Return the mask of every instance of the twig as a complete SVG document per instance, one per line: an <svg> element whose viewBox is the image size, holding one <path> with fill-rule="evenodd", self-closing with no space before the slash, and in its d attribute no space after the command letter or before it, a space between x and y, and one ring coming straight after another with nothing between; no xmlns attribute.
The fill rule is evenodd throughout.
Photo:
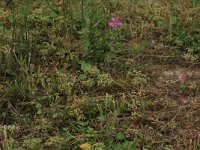
<svg viewBox="0 0 200 150"><path fill-rule="evenodd" d="M7 143L8 139L7 132L7 126L5 124L3 128L4 140L3 139L4 143Z"/></svg>

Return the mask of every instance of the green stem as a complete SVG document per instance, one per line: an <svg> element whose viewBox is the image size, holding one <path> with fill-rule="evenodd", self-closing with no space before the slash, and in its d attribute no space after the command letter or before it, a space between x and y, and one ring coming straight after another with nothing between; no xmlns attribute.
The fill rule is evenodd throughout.
<svg viewBox="0 0 200 150"><path fill-rule="evenodd" d="M82 16L82 20L84 20L84 0L81 0L81 10Z"/></svg>

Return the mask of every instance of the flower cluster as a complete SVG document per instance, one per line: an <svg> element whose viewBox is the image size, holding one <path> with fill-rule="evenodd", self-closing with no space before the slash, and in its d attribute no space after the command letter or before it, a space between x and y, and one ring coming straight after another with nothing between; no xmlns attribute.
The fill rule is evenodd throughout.
<svg viewBox="0 0 200 150"><path fill-rule="evenodd" d="M110 28L116 28L123 25L124 24L120 21L119 17L114 16L112 17L111 18L111 19L108 25L109 25Z"/></svg>

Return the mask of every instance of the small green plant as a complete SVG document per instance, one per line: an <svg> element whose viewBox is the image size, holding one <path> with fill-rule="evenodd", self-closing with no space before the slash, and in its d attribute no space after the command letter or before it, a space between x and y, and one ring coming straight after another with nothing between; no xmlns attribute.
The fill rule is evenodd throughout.
<svg viewBox="0 0 200 150"><path fill-rule="evenodd" d="M114 82L114 80L113 80L111 75L107 73L101 73L99 69L95 66L92 66L91 64L84 61L79 61L80 65L81 65L81 69L83 72L79 77L82 82L81 82L84 86L89 88L90 89L96 86L96 87L103 88L107 88L112 87L112 86Z"/></svg>
<svg viewBox="0 0 200 150"><path fill-rule="evenodd" d="M80 35L83 42L83 47L86 57L95 61L104 60L105 57L111 52L111 53L115 53L120 52L124 50L123 43L123 37L120 32L120 29L116 29L120 26L122 26L122 22L120 21L118 17L113 16L108 24L109 11L105 9L104 8L103 6L97 3L96 5L99 5L96 10L93 9L92 4L94 5L96 4L89 1L86 1L82 11L83 12L83 19L84 25L81 31L80 30Z"/></svg>
<svg viewBox="0 0 200 150"><path fill-rule="evenodd" d="M23 147L24 147L31 150L36 150L40 148L41 146L42 139L38 138L32 138L30 139L24 140L23 143Z"/></svg>

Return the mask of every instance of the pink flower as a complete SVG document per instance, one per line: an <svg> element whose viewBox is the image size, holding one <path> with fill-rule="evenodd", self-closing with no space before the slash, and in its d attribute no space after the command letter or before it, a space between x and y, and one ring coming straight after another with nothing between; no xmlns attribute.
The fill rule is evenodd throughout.
<svg viewBox="0 0 200 150"><path fill-rule="evenodd" d="M119 19L119 17L113 16L112 16L110 21L108 25L109 25L110 28L116 28L123 25L123 24Z"/></svg>
<svg viewBox="0 0 200 150"><path fill-rule="evenodd" d="M200 133L196 134L196 137L199 138L200 138Z"/></svg>

